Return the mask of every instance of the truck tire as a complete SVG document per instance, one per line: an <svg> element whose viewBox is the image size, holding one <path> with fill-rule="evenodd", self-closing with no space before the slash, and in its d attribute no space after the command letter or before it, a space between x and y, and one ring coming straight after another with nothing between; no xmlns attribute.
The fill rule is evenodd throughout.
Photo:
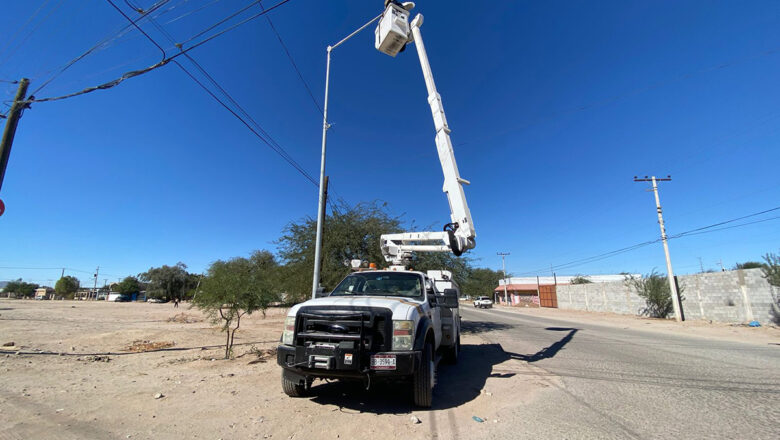
<svg viewBox="0 0 780 440"><path fill-rule="evenodd" d="M310 379L306 379L306 384L302 385L297 381L288 379L285 373L283 371L282 376L282 387L285 394L291 397L304 397L308 395L310 390L312 381Z"/></svg>
<svg viewBox="0 0 780 440"><path fill-rule="evenodd" d="M455 343L450 347L448 347L444 355L444 360L449 364L456 364L458 360L460 349L460 334L458 333Z"/></svg>
<svg viewBox="0 0 780 440"><path fill-rule="evenodd" d="M426 343L423 350L420 364L414 373L413 378L413 399L416 406L427 408L431 407L432 403L432 393L434 377L434 368L433 349L431 343Z"/></svg>

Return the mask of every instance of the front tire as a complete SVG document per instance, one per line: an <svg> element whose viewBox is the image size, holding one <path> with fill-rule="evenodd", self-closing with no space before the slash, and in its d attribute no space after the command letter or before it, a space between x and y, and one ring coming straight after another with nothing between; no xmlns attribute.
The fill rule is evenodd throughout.
<svg viewBox="0 0 780 440"><path fill-rule="evenodd" d="M308 395L311 387L312 381L311 379L306 379L304 384L300 384L299 381L289 379L283 370L281 380L284 393L290 397L304 397Z"/></svg>
<svg viewBox="0 0 780 440"><path fill-rule="evenodd" d="M432 391L434 383L434 369L433 348L431 343L426 343L422 355L420 364L414 373L413 380L413 399L416 406L427 408L431 407L432 403Z"/></svg>

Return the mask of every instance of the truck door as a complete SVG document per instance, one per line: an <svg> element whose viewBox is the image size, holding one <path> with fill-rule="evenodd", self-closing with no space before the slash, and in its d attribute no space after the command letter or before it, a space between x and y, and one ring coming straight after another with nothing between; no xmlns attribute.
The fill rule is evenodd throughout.
<svg viewBox="0 0 780 440"><path fill-rule="evenodd" d="M442 328L441 309L436 305L435 294L436 291L433 282L430 278L426 278L426 295L428 300L429 314L434 331L435 341L434 351L439 348L442 340Z"/></svg>

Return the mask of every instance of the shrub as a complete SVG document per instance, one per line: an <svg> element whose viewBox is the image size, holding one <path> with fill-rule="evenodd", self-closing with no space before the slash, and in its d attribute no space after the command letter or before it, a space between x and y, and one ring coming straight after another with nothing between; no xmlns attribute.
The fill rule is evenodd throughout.
<svg viewBox="0 0 780 440"><path fill-rule="evenodd" d="M652 317L659 318L665 318L674 311L674 307L672 297L667 277L657 273L655 269L650 273L641 278L637 278L630 276L626 278L626 282L629 286L634 288L639 296L644 299L646 303L646 307L642 310L641 314ZM678 287L681 303L684 299L683 294L683 286Z"/></svg>

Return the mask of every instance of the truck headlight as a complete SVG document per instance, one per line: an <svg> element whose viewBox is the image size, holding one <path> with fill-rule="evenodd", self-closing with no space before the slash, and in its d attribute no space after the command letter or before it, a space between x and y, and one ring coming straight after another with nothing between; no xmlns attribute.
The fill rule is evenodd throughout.
<svg viewBox="0 0 780 440"><path fill-rule="evenodd" d="M393 326L392 349L394 351L408 351L413 349L413 337L414 321L408 320L393 320Z"/></svg>
<svg viewBox="0 0 780 440"><path fill-rule="evenodd" d="M293 345L293 340L295 328L295 323L296 319L295 316L289 316L285 318L284 330L282 337L282 344L289 345Z"/></svg>

